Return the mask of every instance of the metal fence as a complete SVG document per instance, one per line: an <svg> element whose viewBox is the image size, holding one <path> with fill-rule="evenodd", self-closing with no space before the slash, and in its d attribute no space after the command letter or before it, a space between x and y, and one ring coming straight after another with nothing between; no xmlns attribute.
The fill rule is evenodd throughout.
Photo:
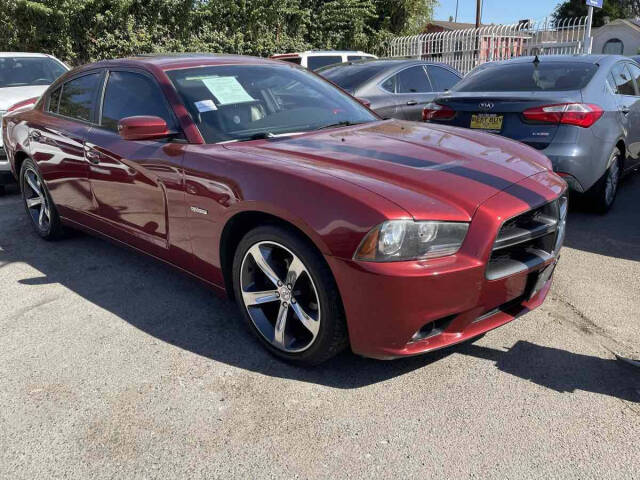
<svg viewBox="0 0 640 480"><path fill-rule="evenodd" d="M503 60L519 56L534 55L567 54L579 53L583 51L587 17L580 17L556 21L549 18L539 21L523 21L509 25L492 25L479 28L449 31L393 38L389 46L389 55L393 57L406 56L432 60L448 64L463 73L467 73L476 66L489 61Z"/></svg>

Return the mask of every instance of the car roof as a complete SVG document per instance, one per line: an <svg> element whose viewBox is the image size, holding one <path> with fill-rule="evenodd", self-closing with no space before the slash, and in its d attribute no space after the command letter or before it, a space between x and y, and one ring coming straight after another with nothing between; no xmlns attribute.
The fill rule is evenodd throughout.
<svg viewBox="0 0 640 480"><path fill-rule="evenodd" d="M403 58L363 59L357 60L330 65L318 70L320 72L330 68L363 65L378 65L389 69L398 67L416 65L422 65L424 64L441 66L453 71L456 69L445 63L418 59L401 57Z"/></svg>
<svg viewBox="0 0 640 480"><path fill-rule="evenodd" d="M619 55L593 54L574 54L572 55L551 55L527 56L519 57L501 61L489 62L493 65L499 65L523 63L532 63L537 57L540 63L562 63L567 61L594 64L600 64L613 63L620 60L630 58Z"/></svg>
<svg viewBox="0 0 640 480"><path fill-rule="evenodd" d="M29 57L48 58L53 56L46 54L42 53L28 52L0 52L0 58L6 58L23 57L21 58Z"/></svg>
<svg viewBox="0 0 640 480"><path fill-rule="evenodd" d="M299 56L305 55L310 56L318 56L325 55L329 56L334 55L347 55L351 54L358 55L366 55L374 57L374 55L362 51L346 50L309 50L309 51L286 53L280 54L275 54L270 57Z"/></svg>
<svg viewBox="0 0 640 480"><path fill-rule="evenodd" d="M275 64L275 61L263 58L237 55L198 53L170 53L168 54L157 54L141 55L117 59L100 61L82 66L78 70L97 68L112 68L120 66L148 68L156 68L162 70L167 70L205 66L237 64ZM280 65L281 61L276 64Z"/></svg>

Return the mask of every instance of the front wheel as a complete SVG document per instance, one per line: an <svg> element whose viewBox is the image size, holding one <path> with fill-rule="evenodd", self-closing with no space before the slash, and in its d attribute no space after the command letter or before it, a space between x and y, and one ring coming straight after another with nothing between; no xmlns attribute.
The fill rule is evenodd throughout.
<svg viewBox="0 0 640 480"><path fill-rule="evenodd" d="M20 175L20 183L24 205L28 215L34 228L40 237L47 240L52 240L57 238L61 235L62 229L61 223L55 207L39 172L35 164L31 159L26 159L22 165Z"/></svg>
<svg viewBox="0 0 640 480"><path fill-rule="evenodd" d="M294 363L309 365L319 364L335 355L347 346L347 333L342 304L335 281L328 267L321 256L306 239L292 231L274 226L261 226L247 233L237 248L233 265L233 280L235 297L249 328L269 351L278 357Z"/></svg>
<svg viewBox="0 0 640 480"><path fill-rule="evenodd" d="M608 163L609 166L603 175L587 193L587 195L594 210L600 213L606 213L613 205L618 192L618 188L622 171L622 161L620 149L615 148L610 157Z"/></svg>

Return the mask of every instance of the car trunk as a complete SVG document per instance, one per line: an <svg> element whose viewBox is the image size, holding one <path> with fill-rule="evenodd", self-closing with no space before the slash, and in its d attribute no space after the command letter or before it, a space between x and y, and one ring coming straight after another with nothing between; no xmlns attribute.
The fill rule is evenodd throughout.
<svg viewBox="0 0 640 480"><path fill-rule="evenodd" d="M554 104L582 102L582 96L580 90L575 91L515 92L467 93L458 92L438 98L437 103L448 106L456 111L456 115L452 120L435 122L450 125L487 131L501 135L524 143L539 150L546 148L552 141L559 128L559 124L543 123L536 123L525 120L523 113L527 109Z"/></svg>

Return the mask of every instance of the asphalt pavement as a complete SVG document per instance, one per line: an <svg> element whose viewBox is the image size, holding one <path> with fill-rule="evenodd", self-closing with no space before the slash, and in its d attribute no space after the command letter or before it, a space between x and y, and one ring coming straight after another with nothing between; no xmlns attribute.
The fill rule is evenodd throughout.
<svg viewBox="0 0 640 480"><path fill-rule="evenodd" d="M475 342L415 358L385 362L365 359L346 353L315 369L294 368L269 356L246 331L234 304L218 297L200 283L149 258L81 233L54 244L42 241L32 231L16 192L0 198L0 479L91 478L252 479L337 478L566 478L623 479L640 478L640 369L615 359L614 352L630 358L640 354L640 177L624 182L616 206L607 217L571 208L568 235L551 294L544 306Z"/></svg>

